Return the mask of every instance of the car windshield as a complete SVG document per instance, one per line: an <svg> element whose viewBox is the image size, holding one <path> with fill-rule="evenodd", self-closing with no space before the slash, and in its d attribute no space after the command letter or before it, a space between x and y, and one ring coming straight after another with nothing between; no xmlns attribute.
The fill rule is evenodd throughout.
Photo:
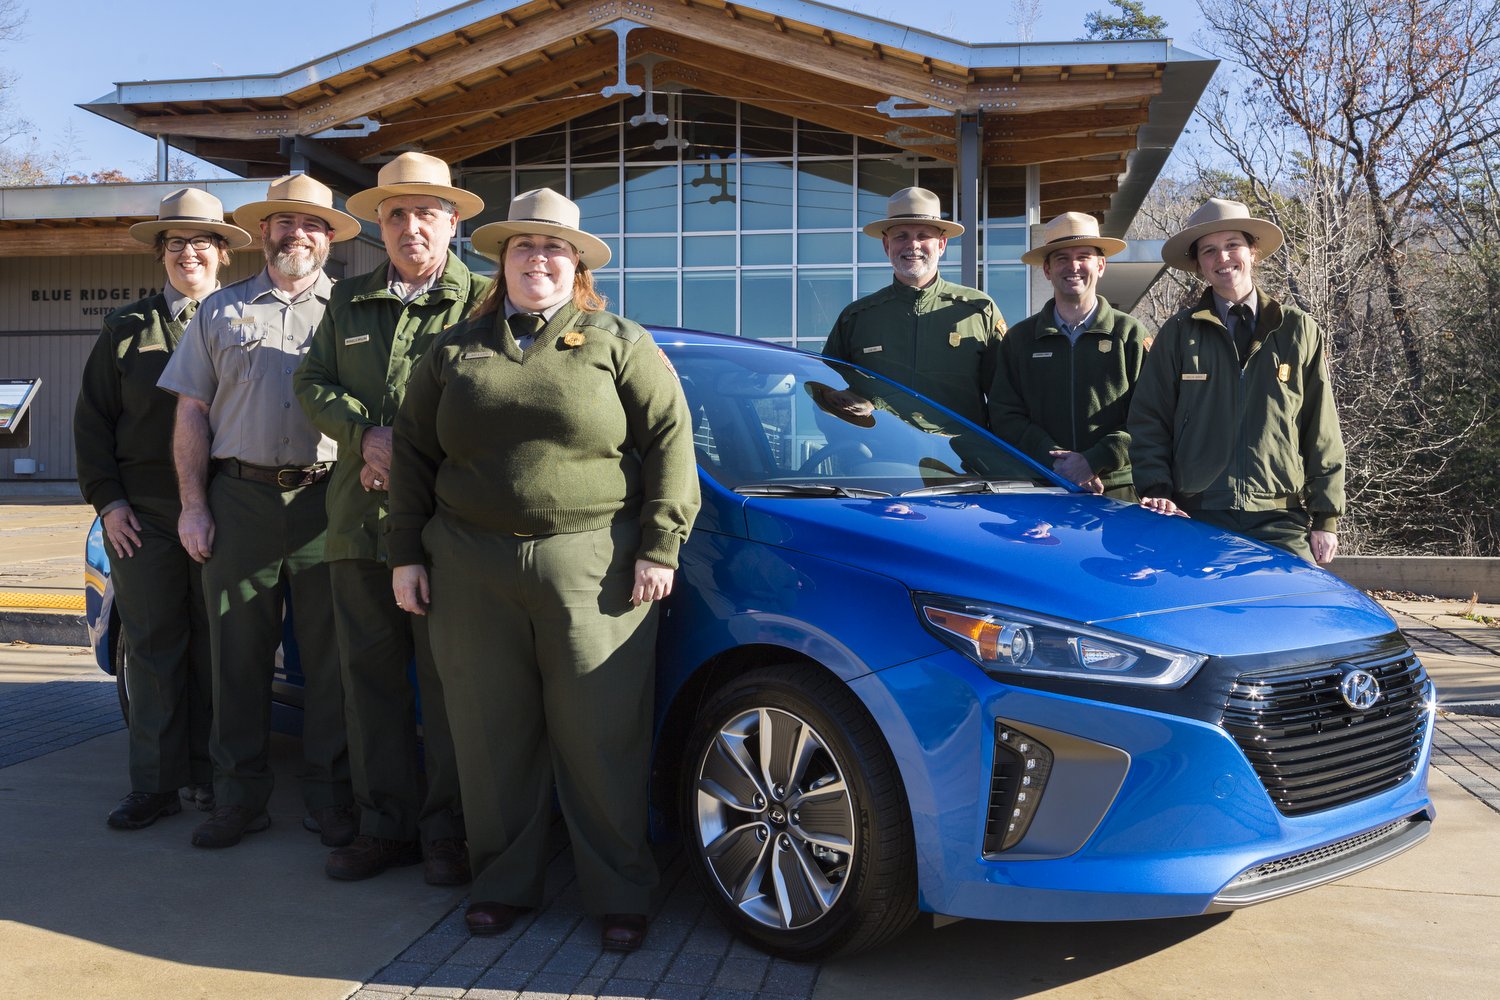
<svg viewBox="0 0 1500 1000"><path fill-rule="evenodd" d="M1039 468L944 409L889 382L836 361L753 344L705 345L688 343L669 346L692 414L695 446L700 467L723 486L746 495L802 497L928 495L1062 488Z"/></svg>

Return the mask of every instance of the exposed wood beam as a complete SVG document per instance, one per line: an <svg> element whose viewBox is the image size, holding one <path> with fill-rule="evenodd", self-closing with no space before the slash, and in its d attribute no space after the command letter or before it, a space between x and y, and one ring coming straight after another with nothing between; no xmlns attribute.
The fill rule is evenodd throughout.
<svg viewBox="0 0 1500 1000"><path fill-rule="evenodd" d="M1042 218L1049 219L1068 211L1074 211L1092 214L1102 214L1109 210L1111 203L1110 196L1092 196L1094 197L1050 200L1043 200L1040 205L1040 214Z"/></svg>
<svg viewBox="0 0 1500 1000"><path fill-rule="evenodd" d="M984 154L985 165L1026 165L1068 160L1100 154L1129 152L1136 148L1135 136L1116 137L1079 137L1011 143L985 143Z"/></svg>
<svg viewBox="0 0 1500 1000"><path fill-rule="evenodd" d="M1113 195L1118 189L1118 181L1114 179L1098 179L1096 180L1064 181L1042 184L1040 190L1041 202L1046 202L1059 200L1084 198L1097 195Z"/></svg>
<svg viewBox="0 0 1500 1000"><path fill-rule="evenodd" d="M1008 82L983 81L969 88L969 98L975 109L990 114L1019 114L1064 111L1087 108L1091 106L1153 97L1160 94L1162 85L1159 78L1152 79L1076 80L1061 82L1055 80Z"/></svg>
<svg viewBox="0 0 1500 1000"><path fill-rule="evenodd" d="M89 256L101 254L140 254L143 246L129 235L128 226L101 226L83 227L36 227L0 229L0 257L67 256Z"/></svg>
<svg viewBox="0 0 1500 1000"><path fill-rule="evenodd" d="M504 113L495 120L462 129L456 129L434 138L427 144L427 151L451 163L467 158L516 139L543 131L576 117L587 114L616 102L622 98L605 98L593 94L573 100L550 102Z"/></svg>
<svg viewBox="0 0 1500 1000"><path fill-rule="evenodd" d="M1149 117L1149 109L1142 107L1078 111L1062 115L1048 113L1019 115L990 115L985 117L983 124L983 137L985 141L1019 141L1085 134L1096 131L1134 127L1146 124Z"/></svg>
<svg viewBox="0 0 1500 1000"><path fill-rule="evenodd" d="M1126 172L1127 165L1125 160L1121 158L1108 160L1086 160L1046 163L1041 166L1041 181L1043 185L1059 181L1098 178L1116 178Z"/></svg>

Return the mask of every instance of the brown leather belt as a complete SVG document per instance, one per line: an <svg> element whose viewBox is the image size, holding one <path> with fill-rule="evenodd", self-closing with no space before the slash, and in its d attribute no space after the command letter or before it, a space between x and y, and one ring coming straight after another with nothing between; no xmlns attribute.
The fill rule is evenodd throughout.
<svg viewBox="0 0 1500 1000"><path fill-rule="evenodd" d="M318 483L330 475L333 463L318 463L305 467L288 466L282 467L270 467L251 464L234 459L215 459L212 464L215 472L236 478L271 485L284 490L298 489Z"/></svg>

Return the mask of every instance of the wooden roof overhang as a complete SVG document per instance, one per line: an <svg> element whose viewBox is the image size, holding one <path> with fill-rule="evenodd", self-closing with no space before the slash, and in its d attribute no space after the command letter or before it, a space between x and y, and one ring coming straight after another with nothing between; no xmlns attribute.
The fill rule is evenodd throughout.
<svg viewBox="0 0 1500 1000"><path fill-rule="evenodd" d="M311 171L346 192L366 185L374 166L405 149L421 149L455 163L625 99L624 89L643 86L649 64L652 87L702 90L884 143L936 161L956 161L960 121L978 122L982 166L1039 166L1043 218L1072 209L1100 215L1107 232L1124 232L1217 64L1159 41L974 46L803 0L757 0L755 7L717 0L475 0L280 75L117 85L114 93L82 106L250 178L285 174L299 152Z"/></svg>

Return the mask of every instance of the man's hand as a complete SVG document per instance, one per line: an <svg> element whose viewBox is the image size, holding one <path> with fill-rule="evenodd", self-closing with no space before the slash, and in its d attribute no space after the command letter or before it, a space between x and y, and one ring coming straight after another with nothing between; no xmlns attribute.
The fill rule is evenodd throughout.
<svg viewBox="0 0 1500 1000"><path fill-rule="evenodd" d="M857 417L868 417L873 411L873 405L870 401L847 389L829 391L826 398L830 406L846 414Z"/></svg>
<svg viewBox="0 0 1500 1000"><path fill-rule="evenodd" d="M130 558L142 546L139 534L141 526L130 505L126 504L109 511L102 516L104 532L115 554L122 558Z"/></svg>
<svg viewBox="0 0 1500 1000"><path fill-rule="evenodd" d="M1048 451L1054 461L1053 469L1056 473L1074 483L1087 488L1090 480L1097 480L1098 478L1088 462L1080 453L1060 449ZM1100 490L1091 490L1091 492L1102 492L1102 484Z"/></svg>
<svg viewBox="0 0 1500 1000"><path fill-rule="evenodd" d="M428 573L425 566L418 564L394 567L392 577L393 591L397 605L401 609L413 614L426 616L430 603L430 587Z"/></svg>
<svg viewBox="0 0 1500 1000"><path fill-rule="evenodd" d="M376 491L387 491L389 482L371 465L367 463L360 468L359 481L365 492Z"/></svg>
<svg viewBox="0 0 1500 1000"><path fill-rule="evenodd" d="M199 563L206 563L212 554L212 548L215 535L215 523L212 515L206 505L184 506L179 517L178 529L180 542L189 556Z"/></svg>
<svg viewBox="0 0 1500 1000"><path fill-rule="evenodd" d="M388 481L392 456L393 433L391 427L368 427L363 433L361 443L361 455L366 463L374 469L375 477L383 481Z"/></svg>
<svg viewBox="0 0 1500 1000"><path fill-rule="evenodd" d="M1151 497L1140 500L1141 506L1160 514L1188 517L1190 516L1167 497Z"/></svg>
<svg viewBox="0 0 1500 1000"><path fill-rule="evenodd" d="M1323 530L1311 530L1309 540L1311 549L1317 565L1326 565L1333 561L1337 553L1338 545L1337 533Z"/></svg>
<svg viewBox="0 0 1500 1000"><path fill-rule="evenodd" d="M675 571L669 567L646 560L637 560L635 564L635 582L631 599L633 605L663 599L671 593Z"/></svg>

